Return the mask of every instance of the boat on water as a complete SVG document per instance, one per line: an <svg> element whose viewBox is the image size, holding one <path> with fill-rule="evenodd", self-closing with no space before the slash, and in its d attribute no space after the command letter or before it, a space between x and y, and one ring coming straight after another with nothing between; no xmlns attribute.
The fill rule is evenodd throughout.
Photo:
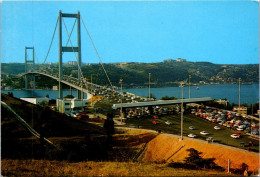
<svg viewBox="0 0 260 177"><path fill-rule="evenodd" d="M196 87L196 90L199 90L199 87Z"/></svg>

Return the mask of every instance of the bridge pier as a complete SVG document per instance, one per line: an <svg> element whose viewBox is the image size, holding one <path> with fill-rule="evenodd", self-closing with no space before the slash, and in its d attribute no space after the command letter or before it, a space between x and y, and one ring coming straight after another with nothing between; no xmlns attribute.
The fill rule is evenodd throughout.
<svg viewBox="0 0 260 177"><path fill-rule="evenodd" d="M35 62L34 55L35 57L34 47L25 47L25 73L26 73L31 69L33 72L34 70ZM29 75L31 76L25 75L25 89L28 89L28 78L31 77L32 79L33 84L32 88L35 89L35 75ZM27 50L32 50L32 58L31 60L29 59L28 58ZM31 66L31 68L28 67Z"/></svg>
<svg viewBox="0 0 260 177"><path fill-rule="evenodd" d="M81 80L81 44L80 25L80 14L79 10L77 14L72 14L64 13L63 14L61 10L59 12L59 99L61 99L63 98L63 94L62 83L61 83L63 75L62 68L62 57L63 53L68 52L78 53L77 61L78 65L78 78L80 82ZM63 46L62 43L62 22L63 18L76 18L77 20L77 46ZM79 99L83 99L84 95L81 90L78 90L77 93L77 98ZM83 84L82 82L81 84ZM82 81L83 83L83 80Z"/></svg>
<svg viewBox="0 0 260 177"><path fill-rule="evenodd" d="M151 116L154 112L153 109L153 107L152 106L148 106L148 110L149 110Z"/></svg>
<svg viewBox="0 0 260 177"><path fill-rule="evenodd" d="M125 118L126 116L126 108L122 108L122 118Z"/></svg>

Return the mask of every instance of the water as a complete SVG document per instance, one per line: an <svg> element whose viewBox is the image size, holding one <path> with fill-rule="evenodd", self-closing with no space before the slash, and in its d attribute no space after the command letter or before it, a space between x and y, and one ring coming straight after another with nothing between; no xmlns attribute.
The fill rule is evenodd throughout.
<svg viewBox="0 0 260 177"><path fill-rule="evenodd" d="M210 97L214 99L224 99L224 98L228 99L230 103L234 103L238 104L239 93L238 84L220 84L218 85L202 85L198 86L200 90L196 90L196 86L191 86L191 98L208 97ZM240 90L240 103L243 104L243 103L250 104L258 103L259 101L259 85L257 84L253 84L251 85L241 85ZM172 96L179 98L181 98L181 88L179 87L167 87L163 88L151 88L151 92L157 99L161 99L162 97L167 95L167 96L171 97ZM148 88L139 88L137 89L125 89L122 91L126 91L138 95L147 97L149 93L148 92ZM187 86L183 88L183 94L184 98L189 98L189 87Z"/></svg>
<svg viewBox="0 0 260 177"><path fill-rule="evenodd" d="M191 98L206 97L210 97L214 99L224 99L224 98L228 99L230 103L234 103L238 104L238 84L222 84L218 85L203 85L199 86L199 90L196 90L196 86L191 86ZM13 92L14 97L20 98L23 97L44 97L48 94L50 99L54 99L58 98L58 91L50 90L15 90L7 91L3 90L0 92L4 93ZM245 103L250 104L259 102L259 84L253 84L251 85L241 85L241 104ZM165 87L163 88L151 88L151 93L158 99L162 99L160 98L167 95L169 96L173 96L181 99L181 87ZM148 88L139 88L135 89L126 89L122 90L141 96L148 96ZM189 98L189 87L185 86L183 90L184 92L184 98ZM69 95L71 91L67 90L63 92L63 96ZM77 95L77 91L73 90L72 94L75 98Z"/></svg>

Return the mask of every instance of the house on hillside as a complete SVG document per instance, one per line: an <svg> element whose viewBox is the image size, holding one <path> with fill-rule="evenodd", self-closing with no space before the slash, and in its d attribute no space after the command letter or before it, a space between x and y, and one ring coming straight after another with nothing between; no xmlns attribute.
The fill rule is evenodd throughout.
<svg viewBox="0 0 260 177"><path fill-rule="evenodd" d="M45 102L49 103L49 98L45 97L33 97L31 98L19 98L22 100L29 102L33 104L38 104L42 102L43 101L47 101Z"/></svg>
<svg viewBox="0 0 260 177"><path fill-rule="evenodd" d="M57 99L56 102L57 110L62 113L80 112L82 112L87 105L88 105L89 101L86 99L79 99L72 97L65 97L62 99Z"/></svg>
<svg viewBox="0 0 260 177"><path fill-rule="evenodd" d="M188 60L185 59L180 58L176 59L176 62L186 62Z"/></svg>

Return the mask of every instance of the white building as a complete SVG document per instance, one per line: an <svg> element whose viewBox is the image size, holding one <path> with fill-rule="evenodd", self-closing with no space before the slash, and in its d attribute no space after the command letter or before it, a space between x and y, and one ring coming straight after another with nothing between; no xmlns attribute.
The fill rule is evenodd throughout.
<svg viewBox="0 0 260 177"><path fill-rule="evenodd" d="M246 115L247 113L247 107L243 106L238 107L240 106L234 106L233 109L233 111L241 114L242 115Z"/></svg>
<svg viewBox="0 0 260 177"><path fill-rule="evenodd" d="M29 102L33 104L38 104L43 101L45 101L49 103L49 98L45 97L36 97L34 98L19 98L22 100Z"/></svg>
<svg viewBox="0 0 260 177"><path fill-rule="evenodd" d="M229 101L225 99L221 100L223 99L218 99L220 100L215 100L215 102L216 102L223 105L227 106Z"/></svg>
<svg viewBox="0 0 260 177"><path fill-rule="evenodd" d="M66 98L62 99L57 99L56 102L57 108L59 112L64 113L69 113L73 111L74 112L81 112L84 108L84 107L88 105L88 100L86 99L80 100L82 99L72 98Z"/></svg>

